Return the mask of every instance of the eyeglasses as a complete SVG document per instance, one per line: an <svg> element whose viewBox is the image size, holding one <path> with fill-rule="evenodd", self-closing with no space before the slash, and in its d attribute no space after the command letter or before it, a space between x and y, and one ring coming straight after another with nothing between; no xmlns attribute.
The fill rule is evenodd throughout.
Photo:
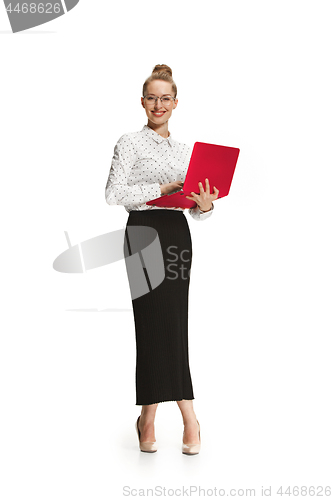
<svg viewBox="0 0 333 500"><path fill-rule="evenodd" d="M152 106L156 103L159 98L160 100L162 105L166 107L170 106L175 99L174 97L168 95L166 96L159 97L150 94L143 97L146 101L147 105Z"/></svg>

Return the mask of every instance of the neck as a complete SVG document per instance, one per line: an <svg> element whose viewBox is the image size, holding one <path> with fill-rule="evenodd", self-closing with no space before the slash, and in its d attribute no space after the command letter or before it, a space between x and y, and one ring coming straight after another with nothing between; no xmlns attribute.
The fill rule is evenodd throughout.
<svg viewBox="0 0 333 500"><path fill-rule="evenodd" d="M170 137L169 136L170 134L168 130L168 122L164 123L160 125L157 125L148 120L148 122L147 126L153 130L164 138Z"/></svg>

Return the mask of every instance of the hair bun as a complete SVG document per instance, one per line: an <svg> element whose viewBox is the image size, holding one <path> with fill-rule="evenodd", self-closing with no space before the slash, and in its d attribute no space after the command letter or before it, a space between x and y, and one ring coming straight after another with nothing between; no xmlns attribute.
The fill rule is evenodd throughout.
<svg viewBox="0 0 333 500"><path fill-rule="evenodd" d="M156 80L160 80L165 81L170 83L172 87L172 91L174 94L175 99L177 95L177 87L172 77L172 71L170 67L166 65L156 65L153 70L151 74L146 80L143 86L142 93L142 97L146 96L147 92L147 88L148 84Z"/></svg>
<svg viewBox="0 0 333 500"><path fill-rule="evenodd" d="M153 70L152 73L152 74L157 73L166 73L172 76L172 71L170 67L166 65L162 64L163 65L156 65Z"/></svg>

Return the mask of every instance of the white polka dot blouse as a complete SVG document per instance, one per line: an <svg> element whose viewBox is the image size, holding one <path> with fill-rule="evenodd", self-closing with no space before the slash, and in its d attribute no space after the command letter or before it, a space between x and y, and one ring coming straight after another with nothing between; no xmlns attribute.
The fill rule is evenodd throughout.
<svg viewBox="0 0 333 500"><path fill-rule="evenodd" d="M123 205L128 213L132 210L156 210L160 209L185 210L179 207L159 207L147 205L146 202L162 196L160 185L176 181L184 182L192 151L190 147L185 144L174 140L170 135L165 139L145 124L141 131L122 135L115 146L110 171L105 190L106 202L110 205ZM196 220L203 220L211 216L214 209L214 203L209 212L202 212L198 206L189 209L189 213Z"/></svg>

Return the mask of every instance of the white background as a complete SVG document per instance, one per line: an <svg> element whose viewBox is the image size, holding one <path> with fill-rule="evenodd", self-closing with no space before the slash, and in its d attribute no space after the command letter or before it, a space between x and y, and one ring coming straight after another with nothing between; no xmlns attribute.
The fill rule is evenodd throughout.
<svg viewBox="0 0 333 500"><path fill-rule="evenodd" d="M332 1L248 1L90 2L81 0L74 10L48 24L12 35L5 9L0 7L1 79L1 173L2 259L1 362L1 491L3 499L97 499L122 498L124 485L134 489L159 486L174 490L181 487L228 488L255 488L259 498L262 486L271 487L273 499L279 486L333 486L332 467L332 92ZM134 424L141 407L135 405L135 337L130 295L124 261L78 275L55 272L52 261L67 248L66 230L72 245L125 226L128 215L123 207L107 205L103 196L115 143L123 133L140 130L147 120L140 103L142 84L156 63L170 65L178 88L179 103L168 126L175 139L191 144L200 141L239 147L241 151L229 196L216 202L212 217L200 223L188 217L193 245L189 319L190 363L195 396L194 407L201 426L202 450L194 457L181 455L182 417L175 402L160 403L155 426L159 450L154 454L140 453Z"/></svg>

